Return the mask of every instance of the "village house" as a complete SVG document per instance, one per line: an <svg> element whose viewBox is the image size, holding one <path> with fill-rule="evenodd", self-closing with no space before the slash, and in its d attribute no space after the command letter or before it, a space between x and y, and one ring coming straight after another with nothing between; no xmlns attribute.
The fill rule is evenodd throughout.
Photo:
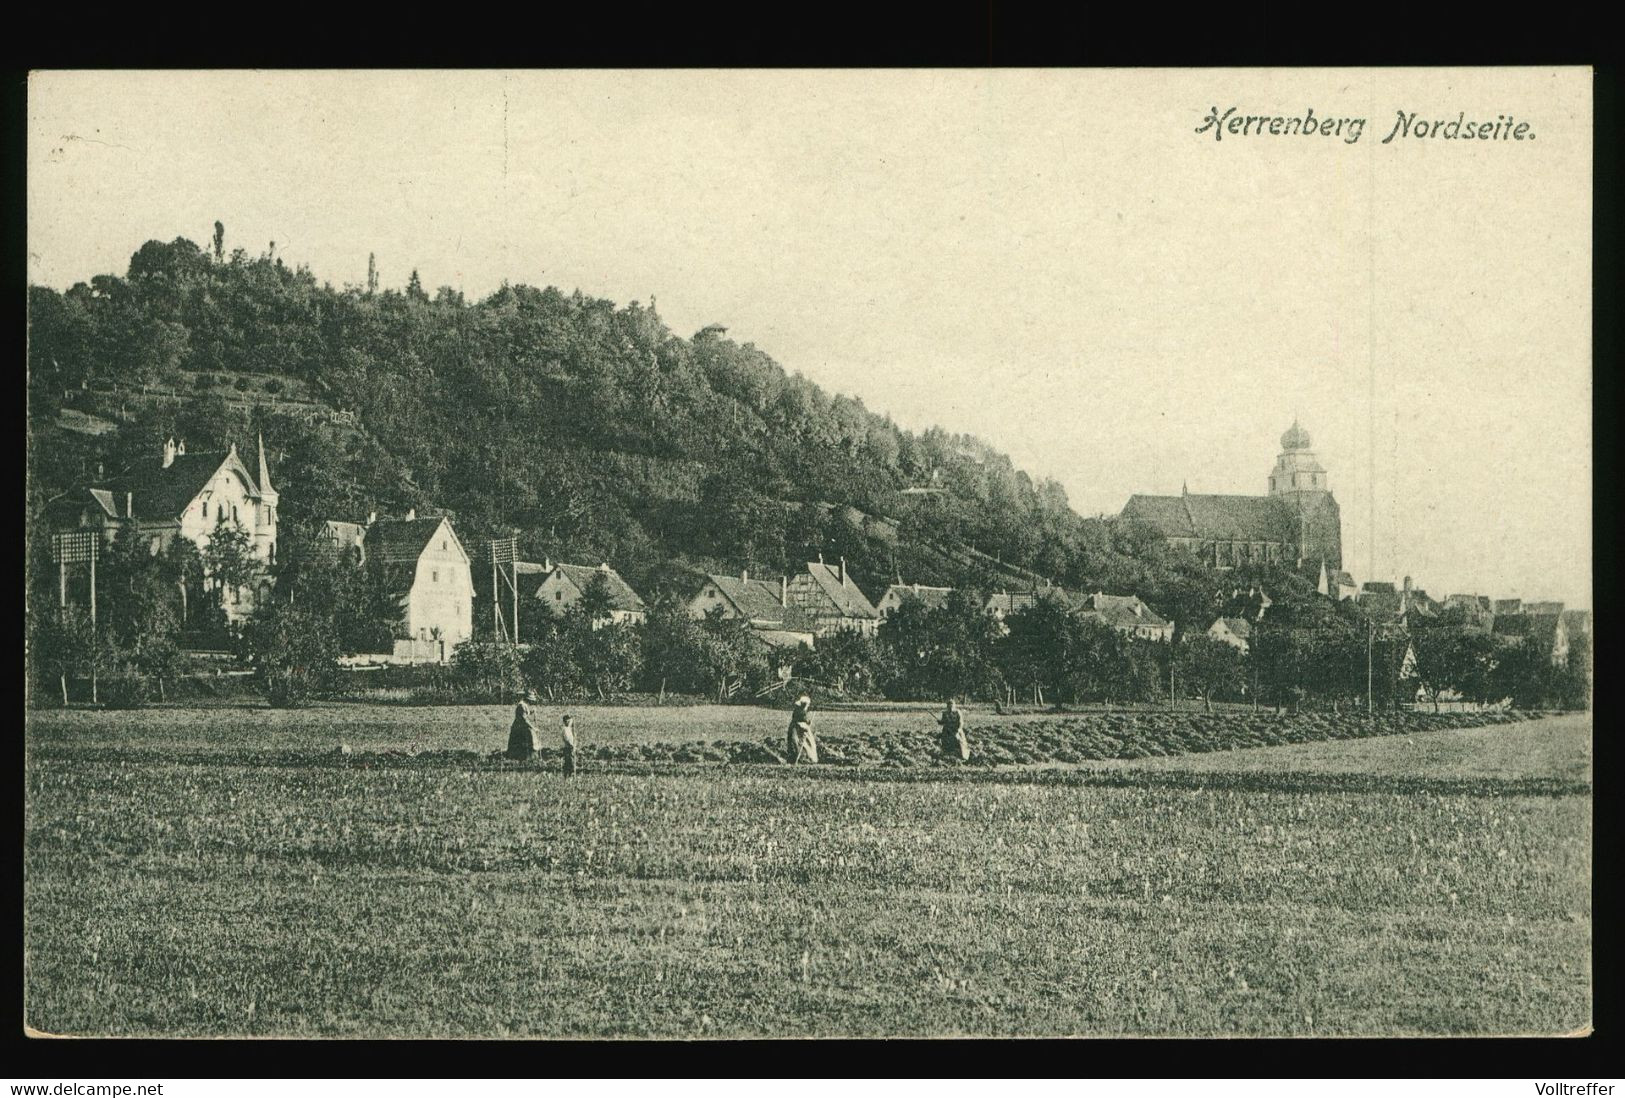
<svg viewBox="0 0 1625 1098"><path fill-rule="evenodd" d="M1494 615L1493 602L1489 597L1471 594L1451 594L1444 600L1444 611L1458 616L1464 625L1468 628L1487 631L1493 626Z"/></svg>
<svg viewBox="0 0 1625 1098"><path fill-rule="evenodd" d="M1323 560L1319 567L1319 577L1317 583L1317 592L1339 602L1357 597L1359 589L1348 571L1328 569Z"/></svg>
<svg viewBox="0 0 1625 1098"><path fill-rule="evenodd" d="M1556 601L1530 601L1523 604L1522 612L1526 614L1543 616L1548 615L1563 615L1565 608L1564 602Z"/></svg>
<svg viewBox="0 0 1625 1098"><path fill-rule="evenodd" d="M925 586L918 584L906 584L898 583L889 586L876 605L883 618L889 618L901 606L905 599L918 599L930 609L937 609L945 605L948 597L954 588Z"/></svg>
<svg viewBox="0 0 1625 1098"><path fill-rule="evenodd" d="M815 634L822 636L837 632L850 631L873 635L877 630L880 620L880 613L851 579L842 558L838 566L828 565L821 560L807 563L805 571L789 579L786 590L786 605L801 612Z"/></svg>
<svg viewBox="0 0 1625 1098"><path fill-rule="evenodd" d="M1572 647L1581 637L1588 637L1591 632L1591 612L1584 610L1564 610L1561 615L1565 631Z"/></svg>
<svg viewBox="0 0 1625 1098"><path fill-rule="evenodd" d="M318 535L323 547L336 557L342 558L347 552L353 552L355 563L365 563L365 538L368 526L377 519L375 514L370 516L367 524L335 520L327 520L323 522Z"/></svg>
<svg viewBox="0 0 1625 1098"><path fill-rule="evenodd" d="M1074 596L1063 588L1052 584L1047 584L1041 587L1036 586L1026 591L1002 591L989 594L984 603L984 610L997 621L1002 632L1009 632L1005 622L1008 617L1031 608L1041 599L1049 599L1066 609L1073 608Z"/></svg>
<svg viewBox="0 0 1625 1098"><path fill-rule="evenodd" d="M1245 655L1249 651L1252 628L1246 619L1235 617L1220 617L1213 622L1206 632L1207 637L1230 645Z"/></svg>
<svg viewBox="0 0 1625 1098"><path fill-rule="evenodd" d="M747 570L737 576L707 575L703 585L685 607L689 617L701 621L714 612L727 619L743 619L755 629L779 629L797 615L787 606L789 582L787 576L774 581L752 578Z"/></svg>
<svg viewBox="0 0 1625 1098"><path fill-rule="evenodd" d="M603 624L636 624L647 620L647 607L643 600L617 572L605 562L596 567L552 562L543 563L540 582L536 587L533 600L551 614L559 617L578 603L595 581L601 579L608 597L608 606L604 616L593 622L594 629Z"/></svg>
<svg viewBox="0 0 1625 1098"><path fill-rule="evenodd" d="M1401 588L1396 589L1394 584L1385 582L1369 582L1364 585L1357 599L1358 606L1369 617L1380 622L1407 624L1414 618L1431 618L1439 615L1444 608L1428 596L1425 590L1414 587L1411 577L1405 576Z"/></svg>
<svg viewBox="0 0 1625 1098"><path fill-rule="evenodd" d="M444 662L457 645L473 637L472 608L474 593L470 559L447 517L418 517L413 509L402 519L379 519L367 527L362 544L363 555L381 567L386 585L402 607L393 657L404 662Z"/></svg>
<svg viewBox="0 0 1625 1098"><path fill-rule="evenodd" d="M1139 638L1161 641L1172 641L1175 624L1161 617L1135 595L1113 596L1097 592L1079 600L1075 609L1080 616L1097 620L1122 633Z"/></svg>
<svg viewBox="0 0 1625 1098"><path fill-rule="evenodd" d="M1552 666L1567 667L1569 651L1568 629L1562 614L1542 614L1516 613L1496 616L1491 632L1496 640L1508 646L1526 642L1532 643L1549 656Z"/></svg>
<svg viewBox="0 0 1625 1098"><path fill-rule="evenodd" d="M249 585L224 592L222 602L229 621L240 622L270 597L273 584L268 570L277 563L277 512L279 496L271 482L262 436L258 444L258 476L250 472L233 444L227 452L187 452L184 441L167 440L161 456L118 477L103 480L63 499L53 509L53 523L58 530L95 530L108 545L123 528L132 527L154 556L165 550L177 537L186 539L205 552L216 528L231 523L245 531L260 573Z"/></svg>
<svg viewBox="0 0 1625 1098"><path fill-rule="evenodd" d="M1515 615L1523 612L1522 599L1511 598L1495 600L1493 609L1494 615Z"/></svg>

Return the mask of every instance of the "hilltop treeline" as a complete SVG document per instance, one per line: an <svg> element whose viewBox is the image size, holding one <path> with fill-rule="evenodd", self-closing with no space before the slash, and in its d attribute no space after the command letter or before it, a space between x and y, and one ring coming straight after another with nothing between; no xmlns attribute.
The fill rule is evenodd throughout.
<svg viewBox="0 0 1625 1098"><path fill-rule="evenodd" d="M1147 533L1074 513L1058 483L1030 478L989 445L940 430L909 432L850 397L831 394L715 325L685 338L670 331L654 307L517 284L473 302L449 287L428 293L414 273L404 290L329 285L273 254L226 253L220 226L209 249L185 239L144 244L123 276L101 275L62 291L30 289L30 402L35 426L49 423L63 403L95 410L97 394L171 394L165 399L123 400L120 431L100 441L76 438L77 468L61 454L35 452L34 474L48 483L83 474L88 453L116 467L151 459L168 433L186 437L194 449L248 442L262 429L273 452L284 520L295 524L417 507L447 510L470 543L518 530L526 557L613 561L634 583L658 589L670 562L776 571L821 554L843 557L866 590L894 580L998 589L1037 575L1080 589L1135 590L1167 613L1205 609L1219 596L1211 575L1193 562L1171 557ZM360 426L346 433L287 408L270 377L283 378Z"/></svg>

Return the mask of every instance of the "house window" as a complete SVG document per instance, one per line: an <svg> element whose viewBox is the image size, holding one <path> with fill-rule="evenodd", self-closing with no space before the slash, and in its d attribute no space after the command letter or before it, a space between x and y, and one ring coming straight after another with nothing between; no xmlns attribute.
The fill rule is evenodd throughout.
<svg viewBox="0 0 1625 1098"><path fill-rule="evenodd" d="M202 504L202 517L207 519L209 515L209 505L207 501L203 501Z"/></svg>
<svg viewBox="0 0 1625 1098"><path fill-rule="evenodd" d="M555 591L555 601L562 601L562 592L562 590Z"/></svg>
<svg viewBox="0 0 1625 1098"><path fill-rule="evenodd" d="M433 570L431 573L431 583L438 583L438 570Z"/></svg>
<svg viewBox="0 0 1625 1098"><path fill-rule="evenodd" d="M233 522L239 521L238 505L233 504L231 509Z"/></svg>
<svg viewBox="0 0 1625 1098"><path fill-rule="evenodd" d="M444 540L442 542L442 551L444 552L449 551L448 546L448 542Z"/></svg>

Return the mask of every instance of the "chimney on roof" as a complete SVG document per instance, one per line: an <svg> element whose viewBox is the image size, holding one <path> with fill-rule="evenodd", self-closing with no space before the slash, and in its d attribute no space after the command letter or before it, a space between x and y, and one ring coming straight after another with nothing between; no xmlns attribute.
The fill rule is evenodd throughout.
<svg viewBox="0 0 1625 1098"><path fill-rule="evenodd" d="M606 574L610 572L610 567L606 562L602 562L599 566L600 571Z"/></svg>
<svg viewBox="0 0 1625 1098"><path fill-rule="evenodd" d="M133 518L133 492L127 490L126 495L126 517Z"/></svg>
<svg viewBox="0 0 1625 1098"><path fill-rule="evenodd" d="M781 607L787 606L787 589L788 581L786 576L781 576L781 587L779 600Z"/></svg>
<svg viewBox="0 0 1625 1098"><path fill-rule="evenodd" d="M749 579L749 575L748 570L742 570L740 574L741 582L744 583L748 583Z"/></svg>
<svg viewBox="0 0 1625 1098"><path fill-rule="evenodd" d="M1403 590L1408 593L1412 590L1412 577L1406 575L1403 580Z"/></svg>
<svg viewBox="0 0 1625 1098"><path fill-rule="evenodd" d="M838 576L842 585L844 588L847 583L845 560L844 555L840 559Z"/></svg>
<svg viewBox="0 0 1625 1098"><path fill-rule="evenodd" d="M167 468L172 465L177 453L177 449L175 440L172 436L167 439L163 449L163 462L162 467Z"/></svg>
<svg viewBox="0 0 1625 1098"><path fill-rule="evenodd" d="M369 527L376 523L377 517L376 511L370 511L367 517L366 524Z"/></svg>
<svg viewBox="0 0 1625 1098"><path fill-rule="evenodd" d="M405 517L406 521L414 521L416 517L415 507L408 510Z"/></svg>
<svg viewBox="0 0 1625 1098"><path fill-rule="evenodd" d="M104 476L104 466L102 462L98 461L96 465L96 476L99 482Z"/></svg>

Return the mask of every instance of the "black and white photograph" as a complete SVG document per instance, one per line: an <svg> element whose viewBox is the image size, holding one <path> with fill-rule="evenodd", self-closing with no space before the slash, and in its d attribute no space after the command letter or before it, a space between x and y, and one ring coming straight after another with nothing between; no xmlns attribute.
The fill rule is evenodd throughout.
<svg viewBox="0 0 1625 1098"><path fill-rule="evenodd" d="M596 1039L1582 1037L1593 1032L1592 71L1564 69L43 70L28 75L22 1018L32 1038Z"/></svg>

